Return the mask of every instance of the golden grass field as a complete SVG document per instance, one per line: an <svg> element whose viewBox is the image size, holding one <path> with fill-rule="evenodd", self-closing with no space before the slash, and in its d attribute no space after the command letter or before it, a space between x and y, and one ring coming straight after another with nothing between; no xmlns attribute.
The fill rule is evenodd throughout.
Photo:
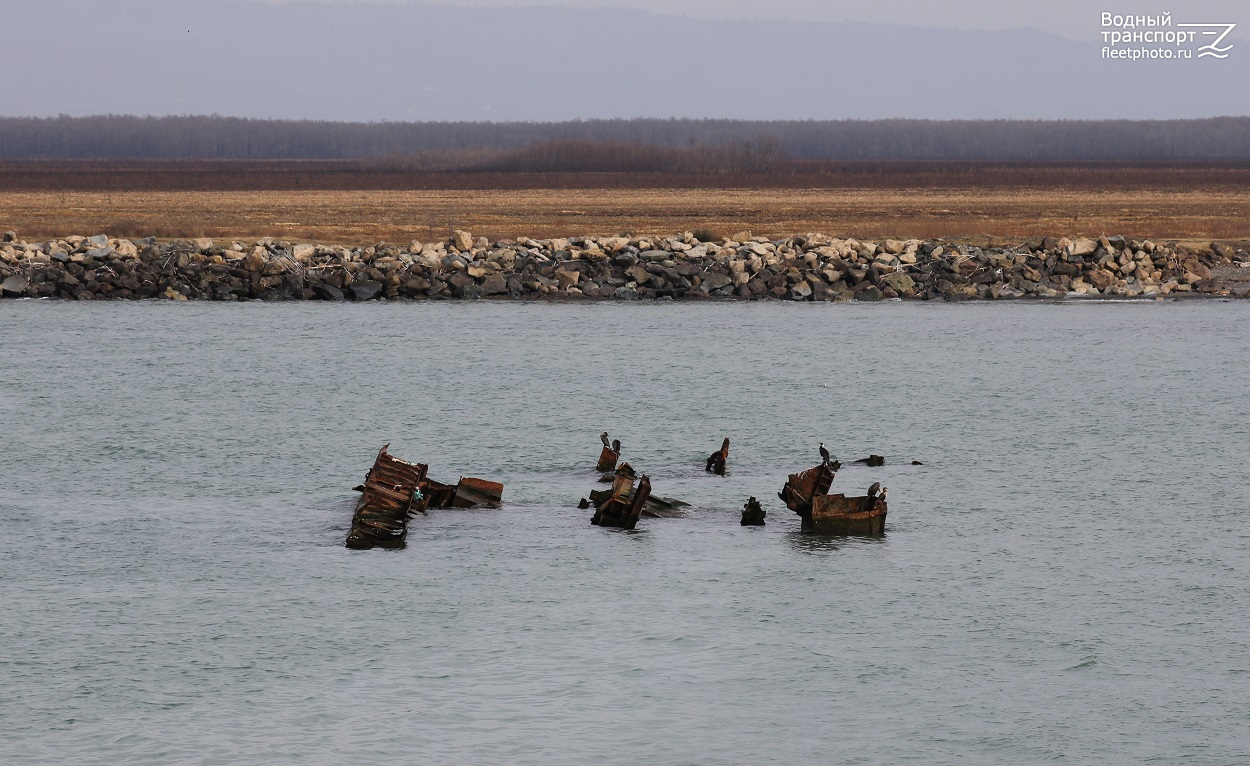
<svg viewBox="0 0 1250 766"><path fill-rule="evenodd" d="M1161 239L1250 239L1250 189L1106 191L1014 188L974 189L620 189L212 191L0 191L0 228L17 230L25 239L105 232L115 236L214 237L229 239L277 238L349 243L424 240L444 236L453 227L492 237L544 237L607 233L662 234L701 228L725 236L746 228L767 237L809 232L865 238L889 236L1003 240L1046 235L1060 236L1112 234Z"/></svg>
<svg viewBox="0 0 1250 766"><path fill-rule="evenodd" d="M506 173L422 172L354 162L260 161L1 161L0 166L0 230L15 230L26 239L82 234L239 239L274 238L343 243L427 241L459 228L494 238L567 236L594 234L669 234L689 229L724 236L749 228L755 235L780 236L809 232L864 238L914 237L1006 242L1029 237L1113 234L1168 240L1250 239L1250 166L943 163L855 163L819 165L815 169L757 176L603 173Z"/></svg>

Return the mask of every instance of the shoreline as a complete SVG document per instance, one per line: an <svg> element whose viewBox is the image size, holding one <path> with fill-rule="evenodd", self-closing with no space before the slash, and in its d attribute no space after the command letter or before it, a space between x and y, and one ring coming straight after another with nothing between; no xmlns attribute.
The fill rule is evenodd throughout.
<svg viewBox="0 0 1250 766"><path fill-rule="evenodd" d="M861 240L806 233L774 240L744 232L703 242L689 231L666 237L593 236L543 239L488 240L458 229L444 240L349 247L262 238L253 242L216 242L210 239L116 239L104 234L26 242L10 231L0 236L0 295L6 298L54 298L66 300L291 300L360 301L382 299L439 300L775 300L796 301L965 300L1201 297L1250 298L1250 253L1218 241L1202 247L1110 236L1096 238L1035 238L1004 247L979 247L941 239Z"/></svg>

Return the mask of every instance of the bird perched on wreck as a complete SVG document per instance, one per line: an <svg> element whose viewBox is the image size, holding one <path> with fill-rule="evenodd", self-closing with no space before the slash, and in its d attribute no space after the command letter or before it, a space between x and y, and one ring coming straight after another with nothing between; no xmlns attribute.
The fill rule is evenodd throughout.
<svg viewBox="0 0 1250 766"><path fill-rule="evenodd" d="M822 458L823 464L828 465L831 461L831 457L830 453L827 449L824 442L819 443L819 452Z"/></svg>
<svg viewBox="0 0 1250 766"><path fill-rule="evenodd" d="M607 431L602 432L600 437L603 445L606 448L611 448L611 444L609 440L609 435Z"/></svg>
<svg viewBox="0 0 1250 766"><path fill-rule="evenodd" d="M611 446L612 451L620 455L621 449L621 444L619 439L612 441Z"/></svg>
<svg viewBox="0 0 1250 766"><path fill-rule="evenodd" d="M884 503L886 500L888 493L888 488L881 486L880 482L874 482L868 489L867 495L870 502L874 503L878 500Z"/></svg>

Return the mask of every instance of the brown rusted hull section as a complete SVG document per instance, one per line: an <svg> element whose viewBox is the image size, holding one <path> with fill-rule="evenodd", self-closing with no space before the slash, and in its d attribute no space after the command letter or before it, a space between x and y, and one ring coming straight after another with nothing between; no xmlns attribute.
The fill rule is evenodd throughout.
<svg viewBox="0 0 1250 766"><path fill-rule="evenodd" d="M500 503L504 485L498 483L470 477L462 477L457 485L444 484L428 479L422 488L428 497L428 508L471 508L483 505L493 506Z"/></svg>
<svg viewBox="0 0 1250 766"><path fill-rule="evenodd" d="M455 507L466 508L482 505L496 505L500 502L504 488L503 484L470 477L461 477L455 491L453 502Z"/></svg>
<svg viewBox="0 0 1250 766"><path fill-rule="evenodd" d="M407 533L407 518L410 512L425 508L415 508L417 490L424 480L427 466L405 462L388 454L386 445L380 451L361 488L362 494L357 506L345 546L354 549L368 549L376 547L396 549L404 547Z"/></svg>
<svg viewBox="0 0 1250 766"><path fill-rule="evenodd" d="M600 472L609 472L615 470L619 457L619 453L614 451L610 448L605 446L602 450L596 468Z"/></svg>
<svg viewBox="0 0 1250 766"><path fill-rule="evenodd" d="M814 498L828 493L836 473L826 464L822 464L799 473L790 475L786 484L778 495L792 511L803 517L810 516Z"/></svg>
<svg viewBox="0 0 1250 766"><path fill-rule="evenodd" d="M649 478L645 475L638 479L637 486L634 486L634 476L622 474L617 476L612 489L590 493L597 510L592 518L592 524L600 526L615 527L630 530L634 529L650 496L651 488Z"/></svg>
<svg viewBox="0 0 1250 766"><path fill-rule="evenodd" d="M830 535L859 535L876 536L884 533L888 508L885 499L870 496L848 497L841 494L817 496L810 516L802 517L802 531Z"/></svg>

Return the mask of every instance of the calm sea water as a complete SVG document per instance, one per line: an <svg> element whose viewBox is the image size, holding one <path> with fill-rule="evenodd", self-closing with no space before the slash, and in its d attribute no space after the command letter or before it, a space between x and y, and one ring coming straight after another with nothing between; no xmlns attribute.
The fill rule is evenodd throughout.
<svg viewBox="0 0 1250 766"><path fill-rule="evenodd" d="M0 762L7 764L470 763L841 764L1250 763L1250 417L1250 303L883 305L104 304L4 301L0 359ZM413 521L406 551L351 552L342 547L359 482L383 442L446 482L471 474L507 483L502 509L444 510ZM882 540L811 539L775 497L788 472L816 464L819 440L844 459L885 453L886 468L845 467L833 488L858 493L875 480L891 488L888 533ZM626 458L651 475L656 492L693 503L684 519L644 519L634 534L595 528L575 503L593 488L600 430L623 440ZM728 477L705 476L700 464L725 435L733 439ZM739 508L753 494L770 512L766 528L740 528Z"/></svg>

